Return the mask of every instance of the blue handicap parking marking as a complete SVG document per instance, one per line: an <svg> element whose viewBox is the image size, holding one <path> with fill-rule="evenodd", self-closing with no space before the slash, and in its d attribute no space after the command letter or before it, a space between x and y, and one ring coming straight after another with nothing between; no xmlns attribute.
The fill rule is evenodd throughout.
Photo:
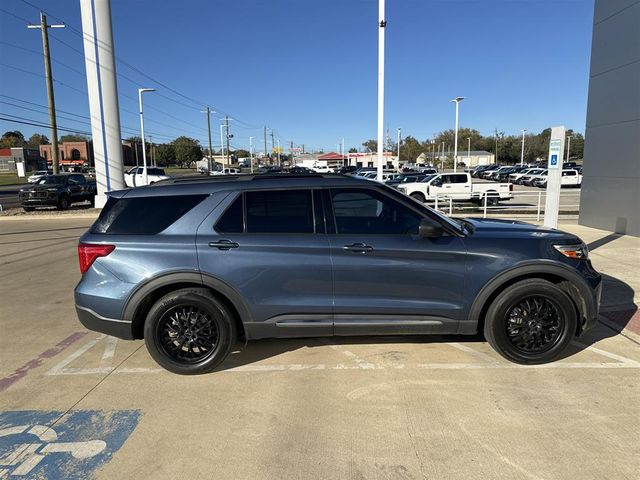
<svg viewBox="0 0 640 480"><path fill-rule="evenodd" d="M61 479L70 480L91 478L96 470L109 461L122 446L139 423L140 410L99 411L95 410L77 410L67 414L54 425L52 424L65 412L53 411L20 411L0 412L0 479L10 478L33 479Z"/></svg>
<svg viewBox="0 0 640 480"><path fill-rule="evenodd" d="M557 165L558 161L558 155L551 155L551 160L550 164L553 166Z"/></svg>

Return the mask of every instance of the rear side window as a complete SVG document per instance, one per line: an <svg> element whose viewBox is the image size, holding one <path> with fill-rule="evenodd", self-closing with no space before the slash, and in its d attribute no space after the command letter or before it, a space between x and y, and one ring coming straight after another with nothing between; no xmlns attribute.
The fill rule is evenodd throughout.
<svg viewBox="0 0 640 480"><path fill-rule="evenodd" d="M98 219L92 229L92 233L100 234L151 235L156 234L164 230L207 197L207 195L182 195L180 196L160 196L129 198L109 198Z"/></svg>
<svg viewBox="0 0 640 480"><path fill-rule="evenodd" d="M281 191L257 191L245 193L246 211L246 227L247 233L314 233L313 205L310 190L283 190Z"/></svg>

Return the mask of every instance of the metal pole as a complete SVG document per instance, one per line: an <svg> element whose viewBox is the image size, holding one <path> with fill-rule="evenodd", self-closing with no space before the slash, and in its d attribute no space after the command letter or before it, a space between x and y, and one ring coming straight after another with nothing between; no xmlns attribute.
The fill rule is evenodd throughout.
<svg viewBox="0 0 640 480"><path fill-rule="evenodd" d="M483 214L483 218L486 218L487 214L487 209L488 195L485 193L483 200L484 200Z"/></svg>
<svg viewBox="0 0 640 480"><path fill-rule="evenodd" d="M252 174L254 169L253 164L253 138L251 135L249 138L250 143L249 141L250 162L250 171Z"/></svg>
<svg viewBox="0 0 640 480"><path fill-rule="evenodd" d="M401 134L401 128L398 128L397 143L397 154L398 160L397 158L398 165L399 167L400 163L400 152Z"/></svg>
<svg viewBox="0 0 640 480"><path fill-rule="evenodd" d="M471 163L470 148L470 142L471 138L469 137L467 138L468 142L468 158L467 160L469 163L468 167L471 167Z"/></svg>
<svg viewBox="0 0 640 480"><path fill-rule="evenodd" d="M225 129L226 135L226 154L225 161L226 165L224 165L228 168L230 164L229 159L230 148L229 141L229 120L228 116L225 116L225 125L226 131Z"/></svg>
<svg viewBox="0 0 640 480"><path fill-rule="evenodd" d="M522 131L522 139L521 158L521 166L524 162L524 157L525 139L525 135L526 131L524 128Z"/></svg>
<svg viewBox="0 0 640 480"><path fill-rule="evenodd" d="M277 161L279 167L281 165L280 152L280 139L278 139L277 142Z"/></svg>
<svg viewBox="0 0 640 480"><path fill-rule="evenodd" d="M459 106L460 102L465 98L463 97L457 97L451 101L455 103L455 123L454 146L454 154L453 158L454 168L454 173L457 172L457 163L458 141L459 115Z"/></svg>
<svg viewBox="0 0 640 480"><path fill-rule="evenodd" d="M542 193L540 190L538 193L537 216L537 221L540 221L541 207L541 201Z"/></svg>
<svg viewBox="0 0 640 480"><path fill-rule="evenodd" d="M271 130L271 139L272 153L273 155L273 151L275 148L274 132L275 131ZM273 162L270 163L273 164Z"/></svg>
<svg viewBox="0 0 640 480"><path fill-rule="evenodd" d="M147 168L146 145L145 140L144 127L144 123L143 104L142 97L143 93L155 91L154 89L144 88L138 89L139 105L140 120L141 128L142 150L143 158L143 184L147 185L148 181ZM135 174L134 177L135 180Z"/></svg>
<svg viewBox="0 0 640 480"><path fill-rule="evenodd" d="M224 156L224 138L223 134L224 124L221 124L220 127L220 134L221 150L220 155L221 153L221 160Z"/></svg>
<svg viewBox="0 0 640 480"><path fill-rule="evenodd" d="M440 158L440 170L442 173L443 169L443 159L445 152L445 144L446 143L442 142L442 155Z"/></svg>
<svg viewBox="0 0 640 480"><path fill-rule="evenodd" d="M386 24L385 15L385 0L379 0L378 43L378 72L377 123L377 180L382 182L383 178L383 169L384 129L383 125L384 121L384 63L385 31Z"/></svg>
<svg viewBox="0 0 640 480"><path fill-rule="evenodd" d="M27 28L34 29L40 29L42 34L43 52L46 84L48 100L48 105L51 136L52 169L54 174L59 174L59 152L55 103L50 53L48 37L48 28L64 28L65 24L53 25L47 25L46 15L40 11L40 25L28 25Z"/></svg>
<svg viewBox="0 0 640 480"><path fill-rule="evenodd" d="M206 107L207 121L208 134L209 152L209 158L208 167L209 173L212 169L212 141L211 132L210 111L210 107L208 106Z"/></svg>
<svg viewBox="0 0 640 480"><path fill-rule="evenodd" d="M567 138L568 143L567 150L567 156L566 160L569 161L570 159L570 149L571 139L571 135L568 135Z"/></svg>

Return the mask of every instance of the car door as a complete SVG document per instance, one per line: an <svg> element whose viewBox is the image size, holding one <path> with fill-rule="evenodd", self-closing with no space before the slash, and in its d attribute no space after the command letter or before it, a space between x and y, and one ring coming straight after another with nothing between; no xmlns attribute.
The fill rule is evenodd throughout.
<svg viewBox="0 0 640 480"><path fill-rule="evenodd" d="M70 175L68 178L68 182L70 201L77 201L82 195L82 187L79 182L78 176L74 175Z"/></svg>
<svg viewBox="0 0 640 480"><path fill-rule="evenodd" d="M320 205L310 189L282 189L278 190L251 190L230 194L199 227L196 239L200 269L205 276L222 282L235 292L250 314L251 321L244 326L250 338L329 335L333 334L332 313L332 294L333 282L328 240L324 232L324 218L316 210Z"/></svg>
<svg viewBox="0 0 640 480"><path fill-rule="evenodd" d="M331 189L324 192L323 199L329 221L327 225L334 279L334 335L409 333L456 333L461 316L466 253L463 241L458 235L446 234L437 238L423 238L417 235L421 220L436 223L435 216L429 216L415 204L401 195L378 188L352 187Z"/></svg>

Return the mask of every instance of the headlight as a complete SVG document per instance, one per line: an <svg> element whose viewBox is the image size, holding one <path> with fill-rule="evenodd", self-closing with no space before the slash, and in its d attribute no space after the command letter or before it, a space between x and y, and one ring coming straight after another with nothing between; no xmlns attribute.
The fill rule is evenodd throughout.
<svg viewBox="0 0 640 480"><path fill-rule="evenodd" d="M586 244L582 243L581 244L563 245L554 245L554 248L559 252L566 257L579 260L588 258L588 248Z"/></svg>

